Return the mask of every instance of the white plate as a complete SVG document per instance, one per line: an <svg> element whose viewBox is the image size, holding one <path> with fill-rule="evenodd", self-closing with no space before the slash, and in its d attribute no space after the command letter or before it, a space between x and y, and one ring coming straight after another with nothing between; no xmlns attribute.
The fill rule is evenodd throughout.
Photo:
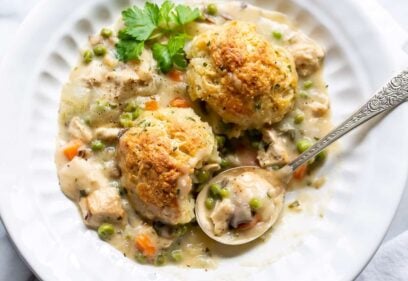
<svg viewBox="0 0 408 281"><path fill-rule="evenodd" d="M406 128L408 113L406 103L382 120L377 120L374 130L367 126L341 141L341 153L330 158L322 173L328 173L328 183L320 190L305 190L303 196L316 198L307 212L285 216L270 240L239 255L231 256L221 260L217 269L208 271L170 266L158 268L136 264L96 237L95 233L85 228L75 207L59 190L53 158L57 128L57 112L61 87L78 58L79 46L84 46L88 35L113 22L119 15L121 9L130 3L126 0L69 0L49 0L41 3L26 20L18 34L14 47L7 55L0 71L0 92L2 96L2 108L0 112L1 135L0 208L3 222L22 255L41 279L48 280L312 280L350 280L358 274L378 246L392 218L401 196L408 168L408 132ZM369 1L330 1L324 0L296 1L278 0L274 1L254 0L255 5L284 12L300 23L302 29L325 46L327 50L325 76L329 84L334 123L338 123L364 101L399 68L399 44L402 40L391 41L395 46L378 32L373 21L365 12L375 6L362 6ZM289 194L294 198L300 194Z"/></svg>

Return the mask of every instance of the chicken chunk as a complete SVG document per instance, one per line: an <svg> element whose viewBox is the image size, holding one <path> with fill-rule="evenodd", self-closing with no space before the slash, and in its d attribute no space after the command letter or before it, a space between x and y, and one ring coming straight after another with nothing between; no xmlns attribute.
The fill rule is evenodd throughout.
<svg viewBox="0 0 408 281"><path fill-rule="evenodd" d="M124 102L131 97L140 96L149 96L155 94L161 82L160 76L154 73L153 69L155 69L155 62L150 51L145 50L140 57L140 62L136 63L118 64L113 70L101 64L94 64L92 63L87 66L81 76L89 88L93 88L99 97L107 100L110 102Z"/></svg>
<svg viewBox="0 0 408 281"><path fill-rule="evenodd" d="M96 164L86 160L79 157L74 157L73 160L67 163L60 169L59 174L59 178L62 190L69 198L77 200L84 195L89 194L95 190L108 186L108 180L103 174L100 166Z"/></svg>
<svg viewBox="0 0 408 281"><path fill-rule="evenodd" d="M229 221L234 212L235 208L234 204L230 200L226 199L228 200L223 200L216 205L210 217L214 225L214 234L216 235L220 235L224 233L228 230L229 226Z"/></svg>
<svg viewBox="0 0 408 281"><path fill-rule="evenodd" d="M317 90L315 94L314 92L315 99L314 101L306 105L311 109L313 116L318 117L320 117L326 114L328 111L330 107L329 100L328 96L325 93L317 92Z"/></svg>
<svg viewBox="0 0 408 281"><path fill-rule="evenodd" d="M297 31L291 39L290 37L290 43L291 43L288 47L289 52L293 55L297 71L300 76L305 77L310 75L319 70L322 61L324 57L324 50L315 42L302 33Z"/></svg>
<svg viewBox="0 0 408 281"><path fill-rule="evenodd" d="M68 131L72 138L79 139L85 143L91 142L92 138L92 132L90 128L85 124L84 120L77 116L76 116L71 119L71 120L68 127Z"/></svg>
<svg viewBox="0 0 408 281"><path fill-rule="evenodd" d="M88 226L93 227L97 227L104 222L119 223L123 222L126 214L121 204L121 200L119 195L117 189L108 187L96 190L89 195L85 197L81 198L79 205L85 222Z"/></svg>
<svg viewBox="0 0 408 281"><path fill-rule="evenodd" d="M264 141L269 144L267 150L259 150L257 158L262 168L263 167L275 165L284 165L288 163L289 159L288 153L285 148L285 139L279 136L275 130L269 129L264 131Z"/></svg>
<svg viewBox="0 0 408 281"><path fill-rule="evenodd" d="M100 127L95 130L95 135L97 139L112 141L117 140L122 129L118 128Z"/></svg>

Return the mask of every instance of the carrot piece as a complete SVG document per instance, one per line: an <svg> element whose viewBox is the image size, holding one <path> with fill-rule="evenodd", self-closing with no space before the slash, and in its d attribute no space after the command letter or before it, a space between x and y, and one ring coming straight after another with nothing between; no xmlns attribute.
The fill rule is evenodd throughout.
<svg viewBox="0 0 408 281"><path fill-rule="evenodd" d="M78 153L78 148L84 144L79 140L75 139L77 140L71 140L68 144L64 146L63 151L63 152L65 156L68 160L72 160Z"/></svg>
<svg viewBox="0 0 408 281"><path fill-rule="evenodd" d="M170 105L171 107L186 108L190 107L190 103L185 99L181 97L177 97L173 99L170 103Z"/></svg>
<svg viewBox="0 0 408 281"><path fill-rule="evenodd" d="M261 221L261 218L259 214L255 214L255 215L250 222L246 223L239 224L238 227L239 230L245 230L249 229L253 227L260 221Z"/></svg>
<svg viewBox="0 0 408 281"><path fill-rule="evenodd" d="M293 177L298 180L302 180L305 176L307 172L307 165L305 165L307 164L303 165L296 169L293 174Z"/></svg>
<svg viewBox="0 0 408 281"><path fill-rule="evenodd" d="M158 109L159 107L159 106L158 102L154 100L150 100L145 103L145 110L154 111Z"/></svg>
<svg viewBox="0 0 408 281"><path fill-rule="evenodd" d="M146 256L154 256L156 252L156 248L151 239L145 234L141 234L135 238L135 244L138 249L139 250Z"/></svg>
<svg viewBox="0 0 408 281"><path fill-rule="evenodd" d="M182 81L183 80L183 76L184 76L183 72L176 69L171 70L168 74L168 77L172 80L178 82Z"/></svg>

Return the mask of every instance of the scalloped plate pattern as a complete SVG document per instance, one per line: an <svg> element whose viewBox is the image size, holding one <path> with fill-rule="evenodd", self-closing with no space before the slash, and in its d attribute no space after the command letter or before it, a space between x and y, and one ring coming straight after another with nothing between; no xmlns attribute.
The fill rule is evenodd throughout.
<svg viewBox="0 0 408 281"><path fill-rule="evenodd" d="M4 150L0 174L0 209L3 221L18 249L39 277L45 280L259 280L349 280L356 276L376 249L388 226L401 196L408 168L408 132L402 128L408 123L407 105L381 119L376 120L340 142L338 152L333 154L320 173L328 177L326 185L319 190L308 188L287 194L287 201L301 197L309 206L304 212L284 214L275 230L265 242L241 254L227 256L221 259L217 268L208 271L170 266L163 267L141 266L127 258L109 245L99 240L96 234L84 226L74 204L65 197L59 188L54 161L54 151L57 132L58 105L62 86L78 59L78 55L88 36L113 23L119 16L122 8L131 4L128 0L102 0L80 1L49 0L42 2L25 22L19 33L16 45L4 62L0 71L0 91L4 97L4 109L0 112L2 129L8 134L0 142ZM396 63L361 10L349 0L336 3L339 9L334 9L324 0L297 1L277 0L254 0L248 2L261 7L282 12L297 23L304 32L322 44L326 48L325 78L328 83L334 123L338 123L364 102L385 79L396 70ZM353 18L352 23L344 23L341 18L345 11Z"/></svg>

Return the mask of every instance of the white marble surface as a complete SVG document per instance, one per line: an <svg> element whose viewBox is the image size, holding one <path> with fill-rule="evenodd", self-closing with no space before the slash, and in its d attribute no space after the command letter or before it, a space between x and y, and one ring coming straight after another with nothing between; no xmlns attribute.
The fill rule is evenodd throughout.
<svg viewBox="0 0 408 281"><path fill-rule="evenodd" d="M0 61L5 53L17 30L19 25L32 8L39 0L0 0L0 33L2 36L0 43ZM7 280L20 281L33 280L35 279L26 265L22 262L13 248L0 222L0 281ZM407 188L397 213L388 232L384 241L385 243L408 229L408 188ZM393 17L401 26L408 30L408 0L377 0ZM408 276L403 276L406 278L400 279L392 279L395 280L408 280ZM382 266L377 262L370 265L373 266ZM387 249L388 245L380 248ZM329 0L334 2L338 0Z"/></svg>

